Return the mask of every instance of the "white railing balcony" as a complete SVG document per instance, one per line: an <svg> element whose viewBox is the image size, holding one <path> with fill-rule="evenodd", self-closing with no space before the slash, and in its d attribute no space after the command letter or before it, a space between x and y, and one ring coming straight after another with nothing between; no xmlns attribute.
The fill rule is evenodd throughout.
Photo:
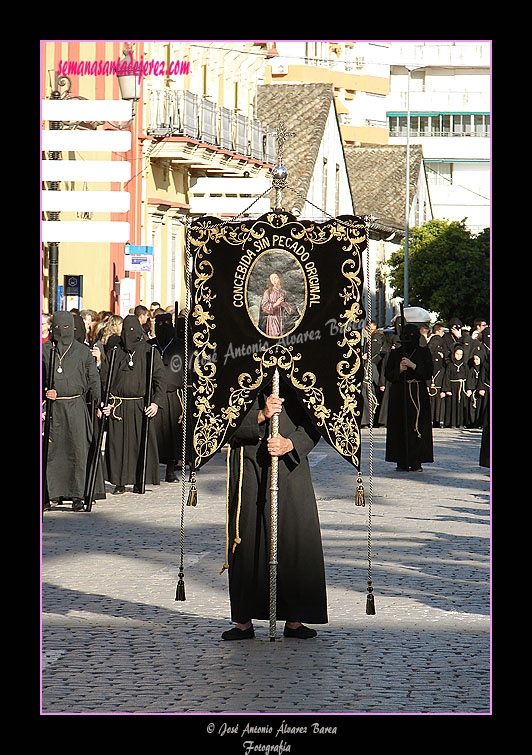
<svg viewBox="0 0 532 755"><path fill-rule="evenodd" d="M148 134L159 136L185 136L269 164L275 163L275 133L256 119L250 119L227 108L218 105L187 90L156 89L148 92L148 121L146 129Z"/></svg>

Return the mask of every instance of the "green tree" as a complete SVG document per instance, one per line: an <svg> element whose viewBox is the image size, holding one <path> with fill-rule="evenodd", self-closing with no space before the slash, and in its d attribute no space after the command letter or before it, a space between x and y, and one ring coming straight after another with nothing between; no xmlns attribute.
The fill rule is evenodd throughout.
<svg viewBox="0 0 532 755"><path fill-rule="evenodd" d="M408 302L410 306L418 306L439 313L439 319L446 322L453 316L460 317L464 323L471 324L476 317L488 319L490 298L490 229L484 229L478 236L465 229L465 219L461 221L432 220L419 227L410 228L409 237L409 291ZM390 271L389 280L397 296L404 296L404 240L401 249L392 255L389 264Z"/></svg>

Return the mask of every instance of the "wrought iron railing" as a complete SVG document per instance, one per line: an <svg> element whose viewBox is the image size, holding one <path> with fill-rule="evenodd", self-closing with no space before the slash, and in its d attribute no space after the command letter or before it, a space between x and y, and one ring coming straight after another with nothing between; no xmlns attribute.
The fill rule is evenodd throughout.
<svg viewBox="0 0 532 755"><path fill-rule="evenodd" d="M148 134L159 136L186 136L214 146L270 164L275 164L275 132L255 119L250 119L227 108L218 105L187 90L178 90L160 89L150 91L148 95L148 121L146 130Z"/></svg>

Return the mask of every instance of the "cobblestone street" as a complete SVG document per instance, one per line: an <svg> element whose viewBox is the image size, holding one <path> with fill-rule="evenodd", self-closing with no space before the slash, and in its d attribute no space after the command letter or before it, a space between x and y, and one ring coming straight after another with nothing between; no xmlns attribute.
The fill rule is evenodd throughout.
<svg viewBox="0 0 532 755"><path fill-rule="evenodd" d="M73 513L68 502L44 514L42 529L42 713L47 714L216 714L214 735L220 740L224 714L285 714L490 714L490 471L479 466L480 430L434 430L435 461L419 473L396 473L394 464L384 462L385 428L374 430L374 471L371 554L376 616L366 616L368 506L355 508L356 471L322 440L309 457L321 522L328 588L329 624L319 627L317 638L305 641L285 639L279 622L277 642L269 642L267 622L255 622L256 639L244 642L223 642L219 635L230 626L227 574L220 575L225 549L225 452L219 454L198 474L198 505L185 510L185 602L174 601L180 557L181 484L161 482L141 496L130 493L106 498L96 502L91 513ZM369 431L363 430L363 472L367 500Z"/></svg>

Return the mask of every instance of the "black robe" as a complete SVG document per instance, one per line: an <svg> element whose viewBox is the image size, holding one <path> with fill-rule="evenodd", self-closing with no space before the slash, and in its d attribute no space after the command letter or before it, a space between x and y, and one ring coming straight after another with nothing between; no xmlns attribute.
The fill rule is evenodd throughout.
<svg viewBox="0 0 532 755"><path fill-rule="evenodd" d="M169 343L163 345L155 338L148 341L149 345L154 344L161 357L164 370L166 389L156 416L152 419L158 444L159 459L161 463L170 464L182 458L183 379L184 342L174 337Z"/></svg>
<svg viewBox="0 0 532 755"><path fill-rule="evenodd" d="M385 461L394 461L400 466L414 467L423 462L433 462L432 422L429 398L426 386L432 375L432 360L428 347L407 347L406 355L416 366L415 370L409 368L402 374L399 370L400 361L405 356L405 347L401 344L390 352L385 369L385 378L390 381ZM407 433L405 438L405 421L404 417L405 397L405 379L406 381L406 421Z"/></svg>
<svg viewBox="0 0 532 755"><path fill-rule="evenodd" d="M375 332L371 335L371 389L375 402L373 417L373 426L377 426L380 409L381 393L379 389L380 381L380 369L382 358L383 337L381 333ZM362 427L369 425L370 419L370 397L369 399L370 381L369 346L367 337L365 333L362 342L362 352L365 356L364 360L364 377L361 390L363 399L363 408L361 422Z"/></svg>
<svg viewBox="0 0 532 755"><path fill-rule="evenodd" d="M445 370L444 345L442 337L437 335L432 335L428 342L428 347L431 354L433 365L431 380L427 384L431 408L431 416L433 427L443 427L444 419L445 400L441 396L442 387Z"/></svg>
<svg viewBox="0 0 532 755"><path fill-rule="evenodd" d="M442 387L443 391L450 394L445 396L445 417L444 421L445 427L452 427L459 428L463 427L467 424L467 420L469 407L469 399L466 393L466 382L468 375L467 366L462 356L459 361L454 355L458 348L462 349L462 344L455 344L454 350L448 363L447 363Z"/></svg>
<svg viewBox="0 0 532 755"><path fill-rule="evenodd" d="M399 340L399 336L386 334L384 335L381 353L381 358L379 366L379 382L377 389L379 396L379 401L378 424L386 427L389 403L390 383L386 378L385 372L390 352L394 350Z"/></svg>
<svg viewBox="0 0 532 755"><path fill-rule="evenodd" d="M88 408L88 399L93 399L97 405L101 399L101 383L95 360L87 346L74 339L60 364L57 357L53 376L48 375L52 344L49 340L42 345L43 377L43 386L52 387L57 391L58 398L51 402L51 414L50 437L46 473L49 500L64 498L68 500L84 498L87 480L88 464L94 439L93 427ZM105 499L105 488L101 464L98 464L94 499ZM57 372L58 366L62 369L62 373Z"/></svg>
<svg viewBox="0 0 532 755"><path fill-rule="evenodd" d="M489 399L489 388L486 378L486 366L481 359L480 364L476 365L472 356L468 362L468 374L466 380L466 389L471 391L471 395L468 403L468 412L467 423L469 427L478 428L482 426L482 421L485 411L485 406Z"/></svg>
<svg viewBox="0 0 532 755"><path fill-rule="evenodd" d="M280 394L285 400L279 419L279 433L293 442L294 449L278 459L278 523L277 618L281 620L306 622L319 624L328 622L324 563L318 512L307 456L317 443L320 437L292 390L281 379ZM270 431L270 421L258 425L258 413L271 389L270 385L256 400L230 441L229 533L228 544L229 586L232 620L241 624L252 619L269 619L270 501L270 481L271 459L267 449L266 440ZM241 463L243 469L240 512L238 508L239 472ZM233 552L233 544L237 533L241 540Z"/></svg>
<svg viewBox="0 0 532 755"><path fill-rule="evenodd" d="M138 484L140 477L139 465L147 379L148 351L152 350L145 340L136 345L132 368L128 365L129 355L123 347L119 347L116 354L113 375L110 388L110 402L112 409L109 417L105 450L105 479L115 485ZM159 457L156 437L151 418L148 422L148 443L145 484L160 485ZM160 406L164 403L165 385L164 370L160 354L154 348L154 363L152 387L152 402ZM101 374L102 383L105 384L110 361L107 359L102 363Z"/></svg>

